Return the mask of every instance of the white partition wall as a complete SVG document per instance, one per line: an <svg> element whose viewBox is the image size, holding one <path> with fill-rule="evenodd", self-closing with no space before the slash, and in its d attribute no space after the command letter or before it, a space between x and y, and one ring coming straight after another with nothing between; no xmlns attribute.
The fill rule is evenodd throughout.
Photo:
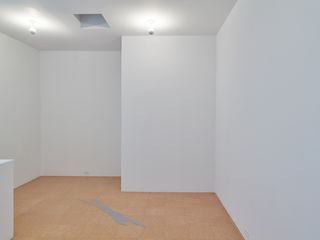
<svg viewBox="0 0 320 240"><path fill-rule="evenodd" d="M140 37L123 37L122 42L122 168L122 191L129 191L213 191L214 134L215 112L215 37L204 36L188 37L148 37L142 36Z"/></svg>
<svg viewBox="0 0 320 240"><path fill-rule="evenodd" d="M305 240L320 239L319 217L320 185L320 150L319 146L320 126L320 99L319 95L320 83L320 44L319 13L320 1L312 0L299 1L285 0L258 1L254 0L238 0L233 10L217 36L217 119L216 168L215 190L237 225L250 240Z"/></svg>
<svg viewBox="0 0 320 240"><path fill-rule="evenodd" d="M13 238L13 219L14 221L13 214L13 166L14 168L13 160L0 160L0 240L9 240Z"/></svg>
<svg viewBox="0 0 320 240"><path fill-rule="evenodd" d="M120 170L120 72L120 52L94 51L42 51L40 55L41 99L41 121L42 175L63 175L80 176L84 175L97 176L120 176Z"/></svg>
<svg viewBox="0 0 320 240"><path fill-rule="evenodd" d="M39 176L40 172L40 103L39 76L39 52L21 42L0 33L0 130L0 159L15 159L15 186L21 185Z"/></svg>

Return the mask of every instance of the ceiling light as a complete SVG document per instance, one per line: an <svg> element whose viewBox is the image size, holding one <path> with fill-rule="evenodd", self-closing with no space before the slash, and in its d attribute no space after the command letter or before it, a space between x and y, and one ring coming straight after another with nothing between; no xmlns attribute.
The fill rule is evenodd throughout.
<svg viewBox="0 0 320 240"><path fill-rule="evenodd" d="M156 31L156 34L162 34L167 33L177 27L177 17L173 17L168 11L165 12L160 10L150 9L145 9L145 10L134 12L124 18L128 25L133 29L134 29L135 33L144 34L149 34L149 30L153 30L153 35Z"/></svg>
<svg viewBox="0 0 320 240"><path fill-rule="evenodd" d="M155 31L154 26L155 21L153 19L149 19L148 22L149 25L148 32L149 35L154 35Z"/></svg>
<svg viewBox="0 0 320 240"><path fill-rule="evenodd" d="M36 22L35 17L32 17L34 18L30 20L30 24L29 31L31 35L35 35L37 32L36 26L35 28Z"/></svg>
<svg viewBox="0 0 320 240"><path fill-rule="evenodd" d="M31 35L35 35L37 33L37 29L33 26L32 25L29 29L29 31Z"/></svg>
<svg viewBox="0 0 320 240"><path fill-rule="evenodd" d="M150 27L148 30L148 34L150 35L154 35L155 31L153 27Z"/></svg>
<svg viewBox="0 0 320 240"><path fill-rule="evenodd" d="M33 35L40 32L45 34L50 33L61 33L68 34L69 32L66 26L56 19L51 17L52 16L43 12L40 12L32 8L17 7L13 8L3 8L1 7L0 11L2 16L1 21L5 22L6 24L15 25L28 33L28 32Z"/></svg>

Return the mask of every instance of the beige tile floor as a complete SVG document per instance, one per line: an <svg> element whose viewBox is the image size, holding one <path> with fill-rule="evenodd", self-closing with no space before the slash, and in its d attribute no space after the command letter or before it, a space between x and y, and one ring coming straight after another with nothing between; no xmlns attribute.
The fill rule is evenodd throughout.
<svg viewBox="0 0 320 240"><path fill-rule="evenodd" d="M214 193L121 193L120 188L120 178L106 177L41 177L15 190L15 235L14 240L110 240L244 240ZM113 219L102 211L90 205L82 200L98 199L109 207L126 215L135 218L145 225L145 228L130 224L125 226L117 224Z"/></svg>

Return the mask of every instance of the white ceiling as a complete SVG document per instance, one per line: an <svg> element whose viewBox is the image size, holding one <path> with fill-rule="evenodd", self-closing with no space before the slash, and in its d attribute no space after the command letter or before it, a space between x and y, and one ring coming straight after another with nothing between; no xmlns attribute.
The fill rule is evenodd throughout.
<svg viewBox="0 0 320 240"><path fill-rule="evenodd" d="M151 19L155 20L154 26L156 35L209 35L216 34L226 18L236 1L237 0L0 0L0 31L6 34L24 42L40 50L119 50L121 45L120 38L123 35L147 35L148 20ZM112 28L106 29L80 29L78 20L72 15L83 13L102 13ZM31 18L35 18L38 32L34 37L28 31Z"/></svg>

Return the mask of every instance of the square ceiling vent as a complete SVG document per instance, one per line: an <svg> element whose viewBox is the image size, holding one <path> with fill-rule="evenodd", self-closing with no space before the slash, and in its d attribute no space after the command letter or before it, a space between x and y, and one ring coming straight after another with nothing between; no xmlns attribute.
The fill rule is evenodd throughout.
<svg viewBox="0 0 320 240"><path fill-rule="evenodd" d="M81 28L90 29L103 29L108 28L110 27L108 23L102 14L74 14L74 15L78 20L80 22L80 26Z"/></svg>

